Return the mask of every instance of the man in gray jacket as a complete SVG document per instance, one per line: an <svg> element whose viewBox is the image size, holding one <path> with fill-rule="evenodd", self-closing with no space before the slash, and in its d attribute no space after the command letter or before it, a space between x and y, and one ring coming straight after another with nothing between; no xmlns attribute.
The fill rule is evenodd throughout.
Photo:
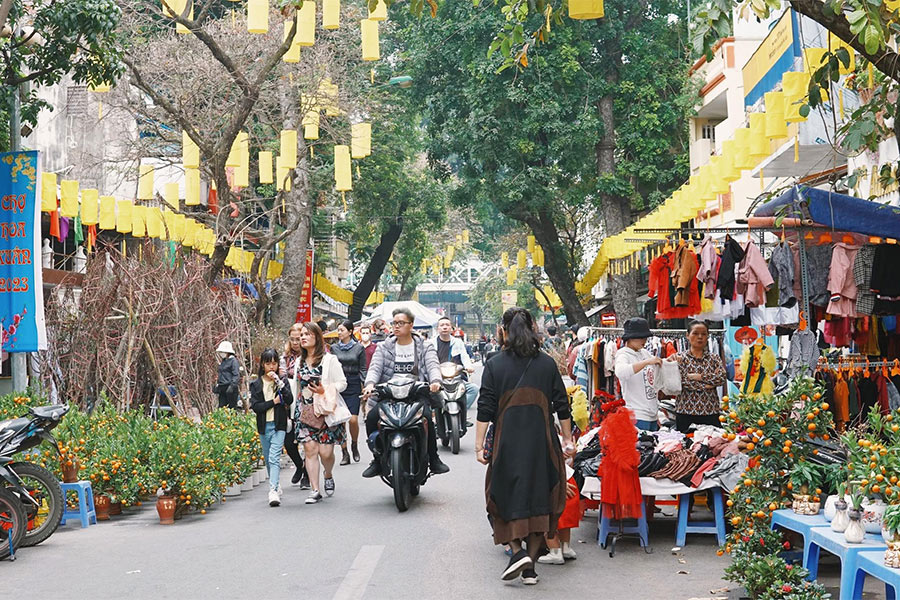
<svg viewBox="0 0 900 600"><path fill-rule="evenodd" d="M437 354L433 346L427 343L419 336L413 333L414 314L408 309L401 307L394 310L392 325L394 335L378 344L368 368L363 394L367 401L368 413L366 419L366 428L369 435L377 431L379 415L376 401L372 396L375 385L386 382L395 375L401 374L410 375L421 381L429 383L431 392L435 393L439 391L441 378ZM439 458L431 407L426 405L425 414L428 424L427 441L431 473L438 474L449 472L449 467ZM375 457L363 474L367 478L380 475L381 467L379 458Z"/></svg>

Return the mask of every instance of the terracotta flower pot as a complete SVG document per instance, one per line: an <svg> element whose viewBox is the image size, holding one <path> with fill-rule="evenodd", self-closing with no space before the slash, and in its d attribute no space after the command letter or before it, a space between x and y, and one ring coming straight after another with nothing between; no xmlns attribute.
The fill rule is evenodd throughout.
<svg viewBox="0 0 900 600"><path fill-rule="evenodd" d="M157 501L156 506L160 521L160 524L167 525L174 524L174 518L176 507L176 500L174 496L160 496Z"/></svg>
<svg viewBox="0 0 900 600"><path fill-rule="evenodd" d="M121 515L122 511L122 501L117 501L115 502L110 502L109 515L112 516Z"/></svg>
<svg viewBox="0 0 900 600"><path fill-rule="evenodd" d="M76 460L72 461L72 465L67 464L68 461L63 461L61 465L64 483L74 483L78 481L78 475L80 467L80 463Z"/></svg>
<svg viewBox="0 0 900 600"><path fill-rule="evenodd" d="M110 516L110 504L111 504L109 496L102 494L94 494L94 502L97 521L109 520Z"/></svg>

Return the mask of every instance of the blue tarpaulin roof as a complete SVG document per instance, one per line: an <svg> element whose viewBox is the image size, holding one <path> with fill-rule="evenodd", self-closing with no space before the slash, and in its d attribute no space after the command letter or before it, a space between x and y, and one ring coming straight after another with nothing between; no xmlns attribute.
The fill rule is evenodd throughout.
<svg viewBox="0 0 900 600"><path fill-rule="evenodd" d="M755 211L754 215L760 217L784 216L811 219L816 223L840 231L851 232L873 236L900 238L900 208L829 191L801 186L795 186L776 198L762 205Z"/></svg>

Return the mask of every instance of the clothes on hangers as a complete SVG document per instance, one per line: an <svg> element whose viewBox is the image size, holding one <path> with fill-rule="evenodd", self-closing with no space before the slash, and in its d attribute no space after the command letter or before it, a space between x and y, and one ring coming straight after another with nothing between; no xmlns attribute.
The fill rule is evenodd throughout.
<svg viewBox="0 0 900 600"><path fill-rule="evenodd" d="M743 375L743 382L741 386L741 392L746 395L772 394L774 387L771 377L777 364L774 352L769 346L763 343L756 343L745 348L741 360L741 371Z"/></svg>
<svg viewBox="0 0 900 600"><path fill-rule="evenodd" d="M745 306L752 308L765 305L766 290L772 286L774 282L767 265L758 247L752 240L748 240L744 248L744 256L739 264L736 285L736 293L745 295Z"/></svg>
<svg viewBox="0 0 900 600"><path fill-rule="evenodd" d="M773 289L777 291L777 306L791 306L797 301L794 292L794 280L795 276L793 256L791 250L786 241L781 241L773 250L769 260L768 268L769 272L773 279L778 284Z"/></svg>
<svg viewBox="0 0 900 600"><path fill-rule="evenodd" d="M834 244L831 263L829 271L828 288L830 295L827 311L828 314L844 317L856 317L857 287L853 272L853 268L859 247L841 242Z"/></svg>
<svg viewBox="0 0 900 600"><path fill-rule="evenodd" d="M696 276L703 286L703 299L711 300L715 297L716 285L716 280L720 263L720 259L716 251L714 243L710 236L706 235L700 247L699 258L700 267ZM707 312L704 308L703 312Z"/></svg>
<svg viewBox="0 0 900 600"><path fill-rule="evenodd" d="M744 251L735 239L728 236L721 254L721 262L717 279L716 286L722 300L729 300L733 299L735 290L736 270L737 266L744 258Z"/></svg>

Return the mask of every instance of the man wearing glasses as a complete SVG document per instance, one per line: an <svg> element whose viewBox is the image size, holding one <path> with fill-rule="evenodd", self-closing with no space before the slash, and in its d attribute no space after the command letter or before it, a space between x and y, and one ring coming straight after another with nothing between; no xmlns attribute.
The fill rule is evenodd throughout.
<svg viewBox="0 0 900 600"><path fill-rule="evenodd" d="M399 374L407 374L430 384L431 393L439 392L441 378L439 364L435 348L413 332L414 315L409 309L401 307L394 310L392 323L393 335L377 345L367 373L363 395L367 400L368 413L366 419L366 428L369 435L377 430L379 414L376 400L371 396L376 384L387 382L393 376ZM449 467L439 458L431 407L426 405L425 414L428 421L428 430L427 441L431 473L436 474L448 473ZM368 478L379 476L381 472L380 462L376 456L362 475Z"/></svg>

